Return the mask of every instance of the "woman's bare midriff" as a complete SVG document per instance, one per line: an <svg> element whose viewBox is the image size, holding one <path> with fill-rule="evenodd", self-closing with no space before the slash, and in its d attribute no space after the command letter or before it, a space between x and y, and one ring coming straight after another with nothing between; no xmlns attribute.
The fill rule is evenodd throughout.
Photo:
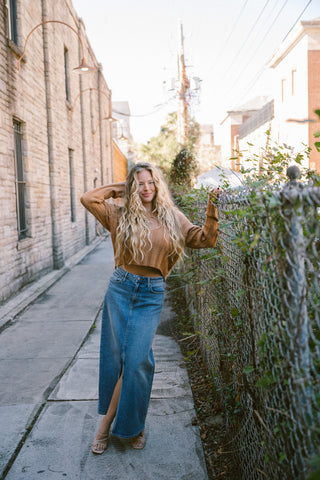
<svg viewBox="0 0 320 480"><path fill-rule="evenodd" d="M159 270L155 268L146 266L138 265L121 265L121 268L125 270L130 273L141 276L150 277L160 277L162 276L160 270Z"/></svg>

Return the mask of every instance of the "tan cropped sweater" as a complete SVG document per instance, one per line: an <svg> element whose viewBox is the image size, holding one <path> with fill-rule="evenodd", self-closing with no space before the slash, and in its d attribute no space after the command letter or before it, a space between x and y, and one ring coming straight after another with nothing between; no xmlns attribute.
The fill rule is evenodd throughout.
<svg viewBox="0 0 320 480"><path fill-rule="evenodd" d="M114 251L116 246L117 238L117 229L121 213L122 207L116 203L109 200L123 197L125 188L125 182L100 187L92 191L85 193L80 199L85 208L92 213L103 226L110 232ZM185 246L198 249L212 247L216 245L218 234L218 221L217 208L209 198L207 208L205 225L202 228L192 224L179 209L175 207L175 212L180 223L182 232L185 239ZM178 259L178 255L169 255L170 251L170 242L164 234L164 227L159 224L159 227L151 230L151 242L152 248L145 252L144 257L139 263L139 265L151 267L159 270L165 279ZM124 251L117 265L138 265L132 259L127 251Z"/></svg>

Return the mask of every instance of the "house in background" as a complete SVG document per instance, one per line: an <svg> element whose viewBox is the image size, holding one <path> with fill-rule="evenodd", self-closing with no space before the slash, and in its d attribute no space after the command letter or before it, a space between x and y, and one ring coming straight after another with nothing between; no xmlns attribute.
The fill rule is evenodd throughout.
<svg viewBox="0 0 320 480"><path fill-rule="evenodd" d="M222 156L223 166L235 171L240 171L239 158L239 129L265 106L271 99L267 96L257 96L244 104L227 112L227 115L221 123L221 133L222 137L221 141L222 147Z"/></svg>
<svg viewBox="0 0 320 480"><path fill-rule="evenodd" d="M304 167L320 172L320 154L314 147L315 140L314 135L320 128L319 118L314 111L320 109L320 19L301 21L297 25L283 42L268 64L273 70L273 98L263 97L258 97L238 108L229 111L224 121L225 129L225 135L223 143L223 157L225 165L234 169L237 164L244 164L246 158L253 159L255 165L262 165L263 151L269 142L275 142L280 145L286 145L292 149L293 155L305 151L307 147L311 148L310 158L305 157ZM236 152L240 151L244 155L240 157ZM253 161L251 166L247 162L245 167L253 166ZM270 131L270 138L265 132Z"/></svg>
<svg viewBox="0 0 320 480"><path fill-rule="evenodd" d="M270 135L272 131L272 124L274 117L274 100L270 100L258 110L253 113L243 124L239 125L238 132L238 152L242 152L242 157L237 153L234 155L238 157L237 163L239 169L240 165L247 169L262 167L264 153L270 142Z"/></svg>
<svg viewBox="0 0 320 480"><path fill-rule="evenodd" d="M309 164L303 165L320 173L320 154L314 147L314 133L320 129L319 117L313 112L320 107L320 19L301 21L285 40L270 61L268 66L274 70L274 119L272 129L272 137L280 144L284 143L294 148L297 153L303 150L303 144L312 147Z"/></svg>
<svg viewBox="0 0 320 480"><path fill-rule="evenodd" d="M112 113L113 117L116 121L113 122L114 162L115 174L115 181L121 181L125 180L128 169L130 168L134 161L134 155L132 147L133 139L130 128L130 118L131 114L129 104L127 101L112 101Z"/></svg>
<svg viewBox="0 0 320 480"><path fill-rule="evenodd" d="M200 134L196 144L196 155L200 175L204 172L209 171L217 165L221 166L221 146L214 143L214 132L212 124L200 124Z"/></svg>

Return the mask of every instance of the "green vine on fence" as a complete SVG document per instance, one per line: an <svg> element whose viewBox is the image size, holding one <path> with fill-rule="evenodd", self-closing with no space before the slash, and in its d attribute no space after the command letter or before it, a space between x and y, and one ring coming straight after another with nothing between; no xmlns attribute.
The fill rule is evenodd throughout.
<svg viewBox="0 0 320 480"><path fill-rule="evenodd" d="M288 240L288 211L280 193L288 179L286 174L289 164L298 165L302 173L300 181L305 185L312 180L314 186L320 186L320 176L306 167L311 149L305 146L297 155L286 145L271 144L269 140L268 147L259 158L244 160L244 155L240 155L244 180L241 188L236 191L224 181L224 191L219 200L219 209L221 216L219 224L220 236L228 247L218 243L216 248L201 252L190 252L181 275L193 296L195 304L205 308L213 322L201 330L201 311L196 329L201 337L205 357L212 344L217 346L220 362L219 368L212 371L213 383L235 432L241 427L243 418L250 415L245 398L250 398L251 413L258 428L267 435L269 441L262 444L265 454L265 464L274 465L283 472L283 478L289 478L291 450L281 442L290 435L295 426L288 413L291 405L284 404L272 413L265 406L265 401L277 392L280 384L283 391L291 389L297 380L293 375L294 352L293 345L297 340L296 335L287 321L289 314L287 280L289 270L287 252L290 247ZM177 202L194 223L203 223L203 210L208 194L208 189L201 189L175 193ZM311 213L310 207L306 206L300 215L306 246L314 255L314 247L320 251L319 228L315 221L312 228L306 228L306 222ZM261 329L269 288L274 288L272 310L274 317L268 320L268 330ZM314 275L308 279L312 304L308 306L308 315L311 320L315 309L319 308L318 287L313 287ZM309 345L312 355L319 347L320 333L315 325ZM241 258L238 272L226 282L226 269L231 269L234 256ZM315 380L312 375L303 388L313 388ZM314 360L313 372L319 372L320 366L319 358ZM298 214L300 207L293 206L294 215ZM311 437L316 438L319 432L311 431ZM203 267L214 274L203 274ZM315 146L320 152L320 142L315 141ZM231 284L233 296L227 294ZM317 469L317 456L312 467ZM211 293L216 290L221 293L217 296ZM257 312L257 301L262 307ZM310 480L316 480L317 476L310 476ZM266 417L270 422L271 427L266 424ZM320 138L320 132L316 132L316 138ZM278 423L271 426L277 417Z"/></svg>

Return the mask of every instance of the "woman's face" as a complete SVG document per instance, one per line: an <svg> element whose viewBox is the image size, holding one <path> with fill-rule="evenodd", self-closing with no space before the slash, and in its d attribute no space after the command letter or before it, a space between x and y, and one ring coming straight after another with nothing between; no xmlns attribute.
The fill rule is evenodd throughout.
<svg viewBox="0 0 320 480"><path fill-rule="evenodd" d="M140 199L145 206L152 203L156 193L155 183L151 174L148 170L141 170L137 175L137 179L139 184L139 188L138 190Z"/></svg>

